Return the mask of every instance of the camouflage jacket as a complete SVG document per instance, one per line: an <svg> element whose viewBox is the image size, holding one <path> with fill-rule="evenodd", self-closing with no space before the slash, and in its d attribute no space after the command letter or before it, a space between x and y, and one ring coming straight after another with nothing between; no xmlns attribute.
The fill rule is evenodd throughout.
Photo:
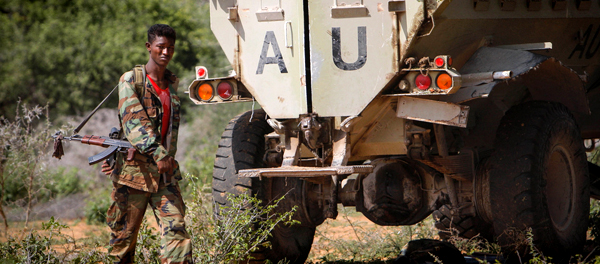
<svg viewBox="0 0 600 264"><path fill-rule="evenodd" d="M170 82L169 87L171 99L171 126L167 135L165 146L162 145L161 133L163 109L159 98L151 82L146 78L142 99L136 92L133 71L127 72L121 76L119 84L119 100L118 107L120 124L124 135L129 142L135 147L136 151L132 160L127 160L125 155L117 155L115 168L111 177L114 182L147 192L157 192L161 179L156 162L161 160L168 155L174 157L177 150L178 131L180 123L180 98L176 95L179 79L167 69L165 76ZM180 180L181 175L178 163L172 175L166 175L162 179L163 183Z"/></svg>

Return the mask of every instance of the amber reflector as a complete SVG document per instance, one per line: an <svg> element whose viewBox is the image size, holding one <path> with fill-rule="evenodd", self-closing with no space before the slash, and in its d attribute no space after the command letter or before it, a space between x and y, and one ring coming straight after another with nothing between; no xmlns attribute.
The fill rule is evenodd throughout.
<svg viewBox="0 0 600 264"><path fill-rule="evenodd" d="M452 79L450 75L446 73L442 73L438 75L436 82L437 86L441 89L447 89L452 87Z"/></svg>
<svg viewBox="0 0 600 264"><path fill-rule="evenodd" d="M211 85L207 83L203 83L198 89L198 95L201 100L205 101L209 101L213 96L213 89Z"/></svg>

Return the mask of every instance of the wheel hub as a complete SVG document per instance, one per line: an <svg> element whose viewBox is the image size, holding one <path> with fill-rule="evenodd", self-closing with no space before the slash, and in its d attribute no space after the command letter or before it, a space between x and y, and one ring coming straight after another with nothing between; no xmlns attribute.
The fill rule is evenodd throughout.
<svg viewBox="0 0 600 264"><path fill-rule="evenodd" d="M561 145L556 145L551 152L548 161L548 166L546 166L545 177L546 182L545 191L549 214L553 224L558 230L563 231L567 229L573 220L574 214L574 201L576 200L574 188L575 188L575 171L571 157L567 149Z"/></svg>

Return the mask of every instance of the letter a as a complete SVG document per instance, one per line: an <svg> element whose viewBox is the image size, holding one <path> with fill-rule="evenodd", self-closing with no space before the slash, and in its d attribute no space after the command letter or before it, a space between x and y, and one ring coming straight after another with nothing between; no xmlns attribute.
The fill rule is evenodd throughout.
<svg viewBox="0 0 600 264"><path fill-rule="evenodd" d="M274 33L273 31L267 31L265 37L262 49L256 74L262 74L264 69L265 64L278 64L281 73L286 73L288 72L285 64ZM267 57L267 53L270 45L271 47L272 45L275 56L273 57Z"/></svg>

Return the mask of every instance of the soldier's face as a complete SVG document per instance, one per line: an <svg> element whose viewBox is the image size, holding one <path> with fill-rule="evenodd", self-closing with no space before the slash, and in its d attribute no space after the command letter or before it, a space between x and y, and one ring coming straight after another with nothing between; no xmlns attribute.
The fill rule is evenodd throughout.
<svg viewBox="0 0 600 264"><path fill-rule="evenodd" d="M157 36L152 43L146 43L147 50L149 51L151 60L152 60L158 65L166 67L172 58L173 54L174 54L175 42L171 39L161 36Z"/></svg>

